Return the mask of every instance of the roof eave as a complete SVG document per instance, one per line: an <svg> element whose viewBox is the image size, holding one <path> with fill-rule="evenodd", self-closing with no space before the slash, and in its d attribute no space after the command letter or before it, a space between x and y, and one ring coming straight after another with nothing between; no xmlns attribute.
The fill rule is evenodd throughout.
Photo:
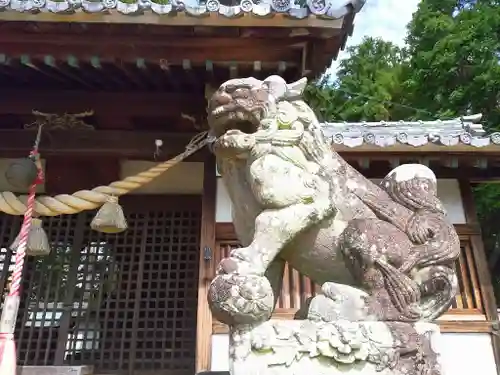
<svg viewBox="0 0 500 375"><path fill-rule="evenodd" d="M60 1L48 0L6 0L0 3L0 20L9 21L29 21L103 23L128 23L161 24L173 26L227 26L242 27L246 26L259 27L298 27L331 28L341 29L344 17L360 10L364 4L364 0L348 0L343 4L333 8L326 2L316 2L308 1L302 5L297 5L292 1L286 6L279 6L283 3L273 0L255 4L250 0L240 0L239 4L232 6L223 5L217 0L209 0L205 3L182 2L174 0L165 5L149 0L138 0L133 2L118 0L87 1L83 0L64 0Z"/></svg>

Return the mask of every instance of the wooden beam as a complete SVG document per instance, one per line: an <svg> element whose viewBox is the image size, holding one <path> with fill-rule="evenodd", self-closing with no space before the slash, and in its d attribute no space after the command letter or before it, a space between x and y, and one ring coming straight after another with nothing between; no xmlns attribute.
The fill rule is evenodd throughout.
<svg viewBox="0 0 500 375"><path fill-rule="evenodd" d="M29 114L35 109L43 112L64 113L76 113L92 109L97 116L104 113L116 113L120 118L138 116L163 116L173 113L177 115L182 112L189 114L199 114L205 112L206 100L203 93L199 95L176 93L161 93L139 92L124 93L118 92L95 92L62 90L58 91L2 89L0 93L0 97L4 99L0 101L0 114L9 114L22 115Z"/></svg>
<svg viewBox="0 0 500 375"><path fill-rule="evenodd" d="M93 187L102 185L105 186L114 181L120 180L120 163L118 159L114 158L82 158L60 157L46 157L45 185L45 193L49 195L66 194L70 192L87 189L91 186Z"/></svg>
<svg viewBox="0 0 500 375"><path fill-rule="evenodd" d="M131 36L109 35L103 35L93 38L86 35L64 35L13 33L2 33L0 37L1 53L17 58L23 55L28 55L34 58L49 55L57 59L66 59L69 54L88 58L96 56L105 61L118 58L122 61L134 62L140 58L150 61L168 60L169 64L182 65L183 60L189 60L194 64L204 64L208 60L215 62L222 61L228 62L255 61L271 62L284 61L292 61L299 62L302 49L302 44L306 39L300 38L265 39L251 38L234 38L212 37L182 38L156 37L144 38Z"/></svg>
<svg viewBox="0 0 500 375"><path fill-rule="evenodd" d="M232 242L239 242L232 222L218 222L215 227L216 233L216 237L217 241ZM474 235L480 235L480 228L478 224L454 224L455 229L460 236L467 237Z"/></svg>
<svg viewBox="0 0 500 375"><path fill-rule="evenodd" d="M156 149L155 140L160 139L163 143L158 161L166 160L183 152L186 146L195 134L191 133L162 133L148 132L91 130L87 131L63 131L43 132L40 147L41 157L97 157L124 158L146 160L152 160ZM28 130L0 130L0 157L26 157L32 147L36 132ZM205 157L207 150L200 150L188 160L191 161L202 161Z"/></svg>
<svg viewBox="0 0 500 375"><path fill-rule="evenodd" d="M341 29L343 24L343 18L333 20L321 18L312 15L303 19L295 19L291 18L286 14L276 14L272 17L261 17L248 12L236 18L224 17L214 12L207 16L195 17L183 12L173 16L166 15L162 16L149 12L143 15L125 15L112 10L105 12L91 14L83 12L78 12L75 14L56 14L47 12L35 13L31 13L11 11L0 12L0 21L43 22L49 22L94 23L135 24L173 26L203 26L226 27L246 27L305 28L309 27L314 28Z"/></svg>

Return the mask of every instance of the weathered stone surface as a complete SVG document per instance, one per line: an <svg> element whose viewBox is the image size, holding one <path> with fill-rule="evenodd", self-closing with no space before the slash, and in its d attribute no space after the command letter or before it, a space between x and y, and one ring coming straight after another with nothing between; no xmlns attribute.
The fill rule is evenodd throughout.
<svg viewBox="0 0 500 375"><path fill-rule="evenodd" d="M230 80L221 86L209 103L209 124L219 171L225 183L233 204L233 223L243 247L233 250L228 258L222 260L209 290L209 302L216 317L233 328L234 375L247 374L250 367L255 374L279 374L294 363L292 373L313 372L331 374L339 372L368 373L381 368L371 354L354 354L354 348L332 348L328 340L316 339L316 351L325 350L322 356L291 354L297 343L277 341L267 354L258 353L249 346L248 335L260 335L261 330L276 330L276 323L265 323L270 317L280 290L285 261L323 287L320 294L311 300L297 315L302 321L286 322L285 329L293 331L305 324L328 331L338 329L339 322L348 322L360 332L370 327L385 332L386 341L378 342L375 334L371 336L370 350L377 351L393 365L382 369L386 374L439 375L433 351L427 347L425 335L418 331L416 322L433 320L446 311L455 295L458 286L453 264L460 252L459 238L446 216L443 206L437 197L437 181L432 171L423 165L409 164L397 167L377 186L347 164L330 146L313 111L300 97L307 81L303 80L288 85L281 77L272 76L263 81L253 78ZM267 361L281 356L287 357L269 368ZM284 344L287 354L278 347Z"/></svg>
<svg viewBox="0 0 500 375"><path fill-rule="evenodd" d="M439 329L436 325L427 323L361 322L352 322L344 320L327 323L322 322L270 320L259 325L232 327L231 331L230 358L230 372L235 375L327 375L342 374L385 375L401 374L410 375L441 375L438 344L439 336Z"/></svg>

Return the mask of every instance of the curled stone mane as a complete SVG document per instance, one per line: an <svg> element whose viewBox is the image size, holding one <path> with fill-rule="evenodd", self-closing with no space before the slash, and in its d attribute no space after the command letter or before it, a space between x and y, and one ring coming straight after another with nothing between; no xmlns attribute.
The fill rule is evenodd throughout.
<svg viewBox="0 0 500 375"><path fill-rule="evenodd" d="M327 139L323 135L321 126L316 116L308 104L303 99L297 99L286 103L291 104L291 105L296 113L297 119L303 127L303 134L298 144L298 146L308 160L317 163L321 163L324 161L324 157L332 153L331 146ZM278 110L277 116L280 117L280 107L283 103L278 103Z"/></svg>

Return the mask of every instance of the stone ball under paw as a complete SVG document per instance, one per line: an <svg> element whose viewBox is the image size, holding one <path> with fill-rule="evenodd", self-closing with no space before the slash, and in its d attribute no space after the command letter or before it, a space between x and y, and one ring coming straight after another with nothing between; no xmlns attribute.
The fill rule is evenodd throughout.
<svg viewBox="0 0 500 375"><path fill-rule="evenodd" d="M227 325L250 324L268 320L271 316L274 306L274 294L271 286L267 278L263 276L251 275L222 274L215 277L211 283L208 292L208 298L214 317Z"/></svg>

